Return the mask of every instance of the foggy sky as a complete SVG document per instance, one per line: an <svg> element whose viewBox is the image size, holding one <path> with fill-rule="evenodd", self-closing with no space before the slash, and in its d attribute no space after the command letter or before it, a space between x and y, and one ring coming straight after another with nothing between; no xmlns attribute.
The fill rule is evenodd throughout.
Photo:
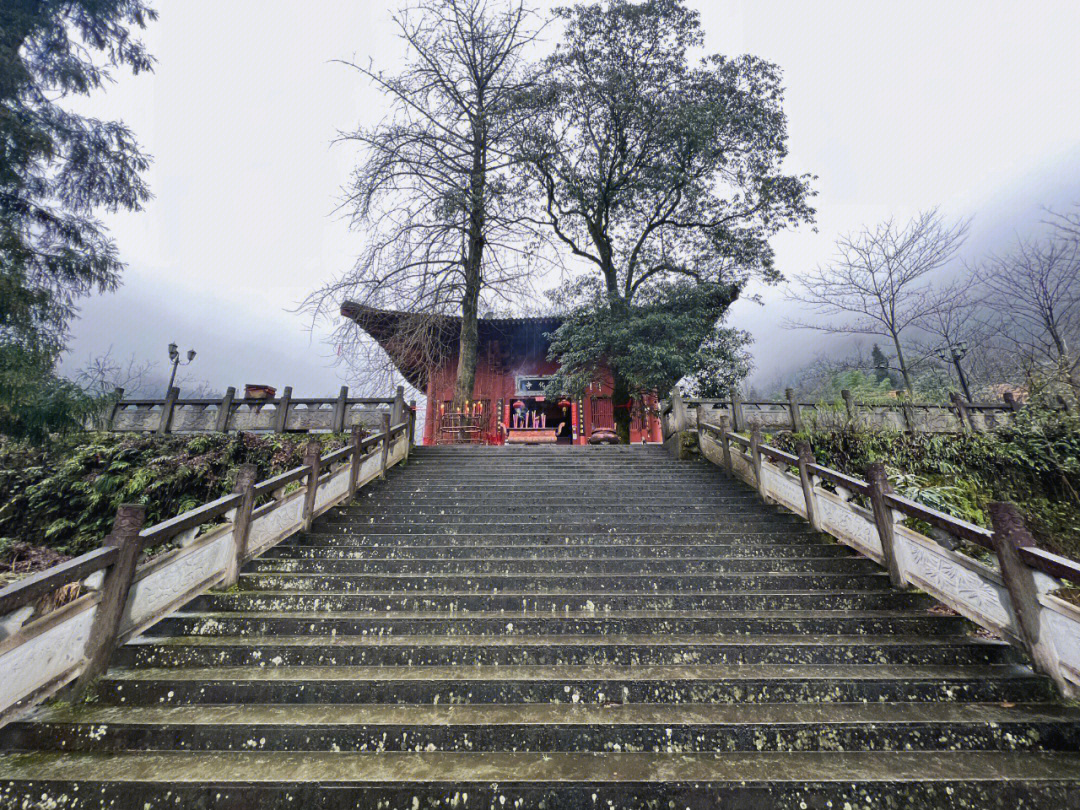
<svg viewBox="0 0 1080 810"><path fill-rule="evenodd" d="M159 4L160 18L143 36L158 61L154 75L118 75L116 84L76 107L90 115L123 118L155 160L147 178L156 197L142 213L106 216L127 267L119 292L86 300L64 368L69 373L111 346L115 356L165 361L169 341L200 352L188 373L218 389L250 382L293 386L296 396L334 395L343 380L321 325L309 334L305 317L290 311L307 293L351 266L362 240L334 210L357 154L349 145L330 146L337 132L380 120L386 102L362 77L333 59L354 59L393 71L403 54L389 21L391 3L328 1L188 0ZM972 259L1039 221L1039 205L1080 201L1080 62L1074 41L1080 28L1080 2L784 2L699 0L707 52L752 53L780 64L785 76L790 152L786 170L816 174L818 225L774 238L779 268L789 278L829 259L836 236L892 215L902 218L936 205L949 217L975 217L964 256ZM756 379L767 382L833 345L820 336L781 329L783 319L799 314L778 289L759 290L766 306L737 301L730 321L755 335Z"/></svg>

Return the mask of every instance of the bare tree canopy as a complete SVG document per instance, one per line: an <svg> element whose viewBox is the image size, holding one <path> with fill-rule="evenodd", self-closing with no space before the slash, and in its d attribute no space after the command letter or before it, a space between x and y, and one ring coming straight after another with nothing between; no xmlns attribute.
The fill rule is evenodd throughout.
<svg viewBox="0 0 1080 810"><path fill-rule="evenodd" d="M362 145L365 159L354 172L345 203L354 227L367 235L367 243L353 270L310 296L305 305L314 312L333 311L346 299L364 307L401 309L415 314L396 340L421 355L436 351L445 342L437 339L448 315L462 315L455 401L458 405L472 395L477 353L477 319L482 300L487 306L527 287L529 258L534 255L520 219L522 188L509 170L514 161L511 136L521 120L515 100L531 80L525 52L537 33L529 11L517 0L422 0L393 16L400 36L407 45L411 60L400 74L391 76L362 65L347 62L381 89L391 101L391 114L377 126L342 135L342 139ZM339 347L351 356L363 339L351 323L338 330Z"/></svg>
<svg viewBox="0 0 1080 810"><path fill-rule="evenodd" d="M841 237L837 242L838 255L834 262L799 277L789 292L789 298L802 303L829 319L823 322L796 322L793 326L834 333L882 336L892 343L905 387L911 392L913 365L905 355L907 337L949 306L952 299L933 288L930 276L953 260L967 235L968 222L946 223L935 208L901 225L890 219L874 227Z"/></svg>
<svg viewBox="0 0 1080 810"><path fill-rule="evenodd" d="M1041 369L1049 371L1050 378L1070 390L1075 400L1080 403L1080 286L1080 208L1054 216L1050 221L1050 233L1041 239L1020 239L1010 252L988 258L976 268L976 277L983 290L981 302L995 314L1001 335L1009 344L1030 377Z"/></svg>

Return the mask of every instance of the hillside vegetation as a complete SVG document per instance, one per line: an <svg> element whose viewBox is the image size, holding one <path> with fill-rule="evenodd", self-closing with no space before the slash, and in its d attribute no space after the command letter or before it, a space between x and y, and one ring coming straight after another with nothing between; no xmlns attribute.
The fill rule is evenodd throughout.
<svg viewBox="0 0 1080 810"><path fill-rule="evenodd" d="M186 437L98 433L76 433L43 445L20 442L0 442L0 578L39 569L98 547L108 532L120 503L145 504L148 526L232 492L238 467L246 462L256 464L259 481L302 464L303 445L312 437L321 440L324 452L344 445L345 435L271 434L212 434Z"/></svg>
<svg viewBox="0 0 1080 810"><path fill-rule="evenodd" d="M1028 526L1041 547L1080 560L1080 419L1060 412L1026 409L1018 413L1015 423L988 433L964 434L907 434L899 432L846 429L812 429L802 434L779 433L766 439L771 445L793 452L798 441L809 440L818 463L854 476L861 476L870 462L880 461L886 465L892 485L897 492L946 513L983 526L990 526L986 505L993 501L1012 501L1022 510Z"/></svg>

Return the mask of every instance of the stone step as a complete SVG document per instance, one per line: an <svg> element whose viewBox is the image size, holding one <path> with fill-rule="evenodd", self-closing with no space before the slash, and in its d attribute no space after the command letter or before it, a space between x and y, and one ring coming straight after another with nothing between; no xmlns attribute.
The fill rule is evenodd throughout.
<svg viewBox="0 0 1080 810"><path fill-rule="evenodd" d="M347 547L396 547L427 544L434 546L458 545L465 546L493 546L504 548L541 544L553 547L592 545L618 545L634 547L644 544L673 545L731 543L761 545L831 545L832 541L811 532L809 526L794 524L781 531L766 532L726 531L720 530L691 532L585 531L551 532L535 526L528 531L510 534L499 531L441 533L421 532L402 534L379 527L366 527L362 530L331 530L317 523L312 531L299 536L293 545L314 544Z"/></svg>
<svg viewBox="0 0 1080 810"><path fill-rule="evenodd" d="M580 575L609 573L618 574L635 573L648 574L741 573L763 572L774 573L877 573L881 568L873 561L865 558L847 557L751 558L681 558L670 560L631 558L595 560L577 558L524 560L486 559L353 560L346 560L323 557L292 559L278 557L255 560L245 566L244 571L252 573L278 573L423 574L548 574L563 573Z"/></svg>
<svg viewBox="0 0 1080 810"><path fill-rule="evenodd" d="M631 489L605 488L578 488L576 484L570 490L565 480L545 484L520 485L510 481L494 479L469 485L427 482L401 481L382 484L377 482L364 487L350 504L341 508L356 507L386 499L393 500L414 496L429 500L457 499L480 501L493 498L500 499L527 498L548 499L571 498L587 501L595 501L603 497L607 503L640 500L648 502L663 502L670 497L676 499L689 497L716 498L745 504L755 509L764 505L753 501L756 492L744 486L727 487L711 482L695 482L676 479L669 483L655 482L646 476L641 480L648 481L648 486Z"/></svg>
<svg viewBox="0 0 1080 810"><path fill-rule="evenodd" d="M956 665L804 665L770 664L634 666L607 664L551 666L266 666L112 669L98 681L93 699L108 705L154 705L284 703L407 703L429 704L548 703L735 703L942 702L1036 702L1054 699L1053 683L1019 664Z"/></svg>
<svg viewBox="0 0 1080 810"><path fill-rule="evenodd" d="M188 603L191 610L366 612L488 611L506 610L556 614L585 611L601 614L608 610L857 610L892 610L930 607L936 603L930 596L916 592L885 590L784 591L768 593L740 591L684 592L672 593L588 592L549 594L505 590L497 594L468 592L431 593L367 592L362 593L283 591L255 591L205 594Z"/></svg>
<svg viewBox="0 0 1080 810"><path fill-rule="evenodd" d="M494 533L512 536L536 533L539 529L555 536L582 533L677 535L691 533L741 532L760 533L776 528L783 530L791 526L804 524L797 522L794 515L789 519L769 516L749 517L730 517L707 519L689 516L674 516L663 522L630 516L623 520L577 520L572 522L539 518L515 521L447 518L441 521L417 522L390 522L378 520L325 521L321 523L320 532L355 534L362 537L378 532L397 535L432 535Z"/></svg>
<svg viewBox="0 0 1080 810"><path fill-rule="evenodd" d="M621 635L569 636L513 635L499 637L408 635L372 637L357 635L307 635L266 638L237 636L144 636L118 650L113 660L120 667L196 667L415 666L644 665L725 664L953 664L959 667L975 664L1015 663L1020 659L1007 644L960 637L928 638L898 636L756 636L706 637L699 635Z"/></svg>
<svg viewBox="0 0 1080 810"><path fill-rule="evenodd" d="M263 573L241 573L240 586L243 590L299 591L362 593L381 591L405 593L489 592L510 591L552 596L583 591L661 593L727 590L747 590L761 592L825 589L885 590L890 587L888 576L880 569L871 573L842 573L602 574L531 573L526 574L465 573L457 574L328 574L293 572L285 574Z"/></svg>
<svg viewBox="0 0 1080 810"><path fill-rule="evenodd" d="M1080 712L1056 704L926 704L908 703L826 704L675 705L637 704L594 705L570 704L521 704L426 706L359 705L212 705L159 707L63 706L43 711L34 719L9 726L0 742L0 751L54 747L69 751L185 750L190 751L540 751L653 752L929 750L1070 751L1080 746Z"/></svg>
<svg viewBox="0 0 1080 810"><path fill-rule="evenodd" d="M564 810L628 810L669 805L698 808L797 807L865 807L1073 808L1080 754L1060 752L734 752L720 754L443 752L418 753L258 752L135 752L117 756L108 752L11 754L0 758L0 773L6 800L21 807L43 795L91 795L95 807L188 808L212 806L226 810L257 807L266 810L289 808L411 810L418 808L541 808Z"/></svg>
<svg viewBox="0 0 1080 810"><path fill-rule="evenodd" d="M549 615L521 611L396 613L373 615L369 613L282 611L245 612L241 611L185 611L170 615L154 626L152 633L163 635L219 636L226 635L266 636L335 634L381 636L400 634L458 636L583 635L635 633L733 635L775 634L874 635L893 634L931 637L965 635L969 626L961 617L939 613L917 613L913 611L675 611L579 611Z"/></svg>
<svg viewBox="0 0 1080 810"><path fill-rule="evenodd" d="M327 518L326 526L367 526L373 523L411 523L424 525L448 523L473 523L479 521L493 523L549 522L554 517L571 514L554 506L547 507L525 504L508 504L503 508L475 508L468 505L431 505L427 507L413 507L403 504L398 507L389 507L385 510L336 514ZM748 513L743 510L699 506L680 508L680 521L711 521L718 524L733 519L773 519L784 515L774 515L768 512ZM581 514L597 520L610 517L609 525L632 523L638 519L654 519L659 514L666 514L662 510L642 504L628 505L608 504L604 511L592 510ZM784 519L783 523L793 523Z"/></svg>
<svg viewBox="0 0 1080 810"><path fill-rule="evenodd" d="M305 559L373 561L396 560L425 561L512 560L519 561L542 560L561 562L588 560L619 562L626 560L649 561L667 560L674 561L745 559L851 558L856 554L845 546L824 543L789 545L778 544L673 544L645 543L622 545L594 543L579 544L559 543L507 546L493 542L489 544L453 545L448 544L348 546L316 543L312 537L304 544L286 543L269 550L260 557L264 560L294 560Z"/></svg>
<svg viewBox="0 0 1080 810"><path fill-rule="evenodd" d="M671 515L658 522L656 509L633 512L614 509L608 512L593 511L577 516L573 515L555 519L560 513L530 512L505 513L497 511L461 510L459 515L450 510L411 512L405 510L365 516L329 515L322 520L324 528L340 528L393 525L411 526L421 531L450 526L457 528L470 526L499 527L508 532L516 531L515 527L542 525L552 531L559 531L561 526L595 526L609 531L621 527L628 529L640 524L661 531L683 526L699 526L704 528L762 526L768 527L791 525L802 520L793 514L782 515L768 512L748 513L742 510L729 511L697 509Z"/></svg>
<svg viewBox="0 0 1080 810"><path fill-rule="evenodd" d="M371 501L360 501L334 509L328 517L365 517L375 514L413 511L417 513L445 509L481 511L485 514L513 509L520 511L579 513L599 511L609 512L629 508L638 510L669 511L684 509L726 511L734 510L773 514L765 505L747 503L748 499L716 495L695 496L684 493L666 498L614 498L601 496L587 501L579 499L572 502L558 497L523 493L511 495L489 494L482 498L472 497L466 498L449 494L436 497L418 497L413 494L402 494Z"/></svg>

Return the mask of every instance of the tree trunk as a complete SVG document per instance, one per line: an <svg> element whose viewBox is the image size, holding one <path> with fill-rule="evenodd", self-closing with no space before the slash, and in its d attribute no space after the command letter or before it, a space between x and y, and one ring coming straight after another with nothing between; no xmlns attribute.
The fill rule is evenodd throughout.
<svg viewBox="0 0 1080 810"><path fill-rule="evenodd" d="M466 402L472 398L476 372L478 348L478 316L485 220L484 204L485 162L486 147L482 133L477 133L470 184L467 232L467 247L464 262L465 285L462 301L462 320L459 346L457 374L452 405L452 411L463 411Z"/></svg>
<svg viewBox="0 0 1080 810"><path fill-rule="evenodd" d="M612 369L613 385L612 405L614 426L620 443L630 444L630 430L632 415L630 387L627 380L616 369ZM610 305L617 315L628 312L629 308L628 302L617 293L613 288L615 277L615 272L610 260L610 252L604 255L605 262L610 268L610 272L606 273L608 286Z"/></svg>
<svg viewBox="0 0 1080 810"><path fill-rule="evenodd" d="M614 384L612 401L613 407L613 416L615 429L621 444L630 444L630 432L632 413L630 390L624 378L618 373L613 371Z"/></svg>
<svg viewBox="0 0 1080 810"><path fill-rule="evenodd" d="M467 264L465 292L462 303L462 320L459 344L457 373L452 406L452 410L461 411L473 394L478 352L478 304L480 285L480 275L478 266L472 273Z"/></svg>
<svg viewBox="0 0 1080 810"><path fill-rule="evenodd" d="M913 394L913 386L907 366L898 337L893 336L894 344L897 354L897 360L903 380L905 388L909 395Z"/></svg>

